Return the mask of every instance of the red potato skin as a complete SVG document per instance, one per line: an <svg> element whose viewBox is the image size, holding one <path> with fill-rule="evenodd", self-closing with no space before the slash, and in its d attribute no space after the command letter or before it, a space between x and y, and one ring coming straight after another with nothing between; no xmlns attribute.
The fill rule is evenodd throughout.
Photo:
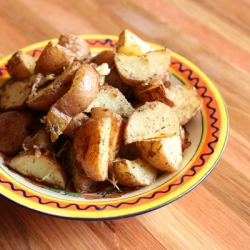
<svg viewBox="0 0 250 250"><path fill-rule="evenodd" d="M95 69L91 66L87 64L83 64L76 74L71 87L69 91L60 99L56 102L55 107L56 108L63 113L71 117L73 117L80 113L84 111L96 97L99 90L100 85L99 76ZM78 79L82 75L84 76L79 83Z"/></svg>
<svg viewBox="0 0 250 250"><path fill-rule="evenodd" d="M16 155L21 149L24 138L30 133L32 124L33 124L33 120L34 116L33 113L26 111L9 111L4 113L0 114L0 152L8 157L12 157Z"/></svg>

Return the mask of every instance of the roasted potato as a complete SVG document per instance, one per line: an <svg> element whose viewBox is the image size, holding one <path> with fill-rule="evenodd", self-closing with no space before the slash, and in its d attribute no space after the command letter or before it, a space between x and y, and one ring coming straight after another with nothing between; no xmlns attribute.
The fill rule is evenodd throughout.
<svg viewBox="0 0 250 250"><path fill-rule="evenodd" d="M26 101L28 98L31 92L31 86L30 86L28 81L27 80L25 81L10 81L4 84L5 85L1 88L0 101L0 109L4 111L16 109L23 109L27 108Z"/></svg>
<svg viewBox="0 0 250 250"><path fill-rule="evenodd" d="M99 89L99 76L94 68L87 64L83 64L76 73L71 86L67 93L62 96L62 98L58 99L56 103L52 106L47 114L46 119L47 128L51 133L51 138L53 142L57 139L60 134L65 130L69 123L72 118L80 113L86 109L96 97L98 93Z"/></svg>
<svg viewBox="0 0 250 250"><path fill-rule="evenodd" d="M123 118L119 115L109 110L104 108L100 108L96 107L91 109L91 116L94 120L95 118L110 117L111 119L111 129L109 147L109 169L111 165L111 164L116 157L117 157L123 143L124 123L125 125Z"/></svg>
<svg viewBox="0 0 250 250"><path fill-rule="evenodd" d="M77 131L74 138L73 143L74 149L76 156L77 161L79 165L87 175L90 178L95 181L104 181L108 179L109 155L109 146L111 133L112 121L111 117L103 117L101 118L97 118L91 119L82 125Z"/></svg>
<svg viewBox="0 0 250 250"><path fill-rule="evenodd" d="M21 153L9 160L5 161L6 165L19 173L36 181L58 188L64 189L66 185L67 180L67 176L63 168L59 162L51 155L50 155L42 151L37 155L36 149L28 151L25 151Z"/></svg>
<svg viewBox="0 0 250 250"><path fill-rule="evenodd" d="M51 83L44 87L39 89L39 90L32 93L29 97L27 101L27 105L33 109L42 111L47 112L53 104L65 94L66 94L69 89L70 89L73 78L74 78L77 71L80 67L81 65L80 63L76 61L77 62L73 62L70 66L66 68L64 72L55 78Z"/></svg>
<svg viewBox="0 0 250 250"><path fill-rule="evenodd" d="M36 73L34 74L41 73L44 75L51 74L60 75L64 70L66 68L72 63L75 58L75 54L74 54L69 50L62 46L50 41L43 50L38 59L36 63L34 71Z"/></svg>
<svg viewBox="0 0 250 250"><path fill-rule="evenodd" d="M58 44L64 47L70 51L75 55L75 59L81 61L82 61L90 57L91 53L90 54L90 49L88 43L83 39L77 36L69 34L63 34L59 37Z"/></svg>
<svg viewBox="0 0 250 250"><path fill-rule="evenodd" d="M127 100L123 94L116 88L113 87L109 85L102 85L95 99L88 107L84 112L90 113L92 108L94 107L98 107L107 108L123 117L128 117L133 111L134 110L132 106Z"/></svg>
<svg viewBox="0 0 250 250"><path fill-rule="evenodd" d="M14 111L8 111L1 114L0 115L0 152L9 157L12 157L16 155L21 149L24 138L30 133L33 122L34 115L30 112L26 111L16 111L12 110Z"/></svg>
<svg viewBox="0 0 250 250"><path fill-rule="evenodd" d="M175 106L174 105L174 103L168 93L168 90L161 81L158 80L149 85L143 84L140 85L136 87L135 88L133 91L134 96L140 101L143 103L148 102L159 101L171 107Z"/></svg>
<svg viewBox="0 0 250 250"><path fill-rule="evenodd" d="M125 29L126 30L122 31L118 38L118 40L115 48L116 52L122 54L130 56L139 56L144 55L149 52L155 49L146 42L141 39L129 30Z"/></svg>
<svg viewBox="0 0 250 250"><path fill-rule="evenodd" d="M129 144L137 141L141 141L156 138L162 138L171 136L175 135L179 135L180 131L179 121L176 115L170 107L160 102L148 102L136 109L129 117L125 126L124 136L125 144Z"/></svg>
<svg viewBox="0 0 250 250"><path fill-rule="evenodd" d="M134 187L143 186L147 186L153 183L155 180L158 174L158 170L157 169L153 167L144 160L140 158L134 160L130 160L118 158L113 163L113 171L115 180L118 181L118 184L126 186Z"/></svg>
<svg viewBox="0 0 250 250"><path fill-rule="evenodd" d="M171 85L168 89L170 98L172 99L175 105L174 105L173 109L175 113L176 113L179 120L180 125L184 125L200 111L202 107L203 102L202 98L198 96L196 89L190 85Z"/></svg>
<svg viewBox="0 0 250 250"><path fill-rule="evenodd" d="M119 75L123 82L124 82L130 86L135 87L141 84L145 83L149 85L153 82L164 79L168 72L169 67L170 63L170 51L167 49L160 50L150 51L144 55L134 56L130 56L122 54L115 53L115 63L117 71Z"/></svg>
<svg viewBox="0 0 250 250"><path fill-rule="evenodd" d="M60 160L63 166L69 175L72 179L73 184L75 188L77 193L91 192L95 191L97 187L97 182L96 182L89 178L83 170L79 165L76 159L74 150L73 145L73 143L69 140L68 139L67 144L65 149L63 152L60 157Z"/></svg>
<svg viewBox="0 0 250 250"><path fill-rule="evenodd" d="M22 51L18 50L12 56L8 62L6 66L8 72L11 77L17 80L22 81L28 78L34 74L34 70L36 63L36 59Z"/></svg>
<svg viewBox="0 0 250 250"><path fill-rule="evenodd" d="M174 172L178 170L181 164L182 160L182 141L180 136L172 136L166 138L152 139L141 141L136 142L136 145L142 158L146 161L152 166L160 170L166 171L169 172Z"/></svg>

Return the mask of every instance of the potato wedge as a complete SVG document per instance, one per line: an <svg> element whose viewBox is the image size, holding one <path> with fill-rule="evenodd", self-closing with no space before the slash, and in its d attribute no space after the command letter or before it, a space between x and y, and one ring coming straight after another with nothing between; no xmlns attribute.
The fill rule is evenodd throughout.
<svg viewBox="0 0 250 250"><path fill-rule="evenodd" d="M90 110L95 107L99 107L106 108L113 112L118 114L123 117L128 117L133 111L134 110L132 106L127 100L123 94L116 88L113 87L109 85L103 85L100 89L99 93L97 94L96 99L83 111L88 113L92 111Z"/></svg>
<svg viewBox="0 0 250 250"><path fill-rule="evenodd" d="M59 99L70 89L73 78L74 78L77 71L80 67L80 63L78 62L73 62L70 66L66 68L64 72L58 76L48 85L42 88L41 88L36 92L29 96L29 98L27 101L27 105L33 109L42 111L47 112L54 103Z"/></svg>
<svg viewBox="0 0 250 250"><path fill-rule="evenodd" d="M54 157L43 152L38 158L36 155L34 150L30 150L32 151L27 151L23 152L11 159L6 161L6 165L15 171L19 173L36 181L58 188L64 189L66 185L67 180L67 176L63 168L60 163L56 161Z"/></svg>
<svg viewBox="0 0 250 250"><path fill-rule="evenodd" d="M123 31L122 31L118 38L118 40L115 49L117 53L119 53L130 56L136 56L143 55L149 52L149 51L156 50L146 42L141 39L136 35L130 31L126 29Z"/></svg>
<svg viewBox="0 0 250 250"><path fill-rule="evenodd" d="M73 143L69 140L67 143L65 151L61 154L60 159L61 162L67 172L72 179L73 184L75 188L77 193L91 192L95 191L97 187L97 183L88 177L81 167L80 168L75 156L73 145Z"/></svg>
<svg viewBox="0 0 250 250"><path fill-rule="evenodd" d="M143 186L147 186L153 183L155 180L158 174L158 170L153 167L144 160L140 158L139 158L135 160L130 160L118 158L113 163L113 170L114 176L116 181L118 181L118 184L126 186L134 187Z"/></svg>
<svg viewBox="0 0 250 250"><path fill-rule="evenodd" d="M54 142L63 132L67 127L72 118L79 114L81 112L85 110L96 97L98 93L99 89L99 76L93 67L84 63L77 71L72 84L69 90L52 106L47 114L46 119L47 128L51 133L51 140Z"/></svg>
<svg viewBox="0 0 250 250"><path fill-rule="evenodd" d="M66 115L62 112L53 106L51 108L44 119L46 123L46 127L47 131L49 131L51 135L51 141L54 142L56 141L61 134L63 134L63 133L69 125L71 121L72 117Z"/></svg>
<svg viewBox="0 0 250 250"><path fill-rule="evenodd" d="M64 70L66 68L72 63L75 57L75 55L70 51L64 47L55 43L51 41L50 41L43 50L36 63L34 71L35 71L35 74L40 73L44 74L45 75L53 73L53 74L57 75L61 74Z"/></svg>
<svg viewBox="0 0 250 250"><path fill-rule="evenodd" d="M16 155L21 149L24 138L30 133L33 122L34 115L30 112L26 111L8 111L1 114L0 115L0 152L9 157L12 157Z"/></svg>
<svg viewBox="0 0 250 250"><path fill-rule="evenodd" d="M31 86L30 86L28 81L9 81L1 88L0 103L0 109L4 111L16 109L23 109L27 108L26 101L28 98L31 92Z"/></svg>
<svg viewBox="0 0 250 250"><path fill-rule="evenodd" d="M193 86L189 85L172 85L168 88L169 91L169 95L172 99L175 104L173 108L174 112L176 113L179 120L180 125L184 125L189 121L201 110L203 102L202 98L198 96L196 89Z"/></svg>
<svg viewBox="0 0 250 250"><path fill-rule="evenodd" d="M20 81L22 81L28 78L34 74L34 70L36 63L36 59L22 51L18 50L12 56L8 62L6 66L8 72L11 77Z"/></svg>
<svg viewBox="0 0 250 250"><path fill-rule="evenodd" d="M167 138L153 139L141 141L136 142L136 145L140 153L141 157L151 165L157 169L169 172L174 172L178 170L181 164L182 160L182 141L180 137L181 136L172 136Z"/></svg>
<svg viewBox="0 0 250 250"><path fill-rule="evenodd" d="M76 155L76 159L80 166L87 175L90 178L95 181L103 181L107 180L108 176L109 158L109 147L112 121L111 117L103 117L99 118L91 119L82 125L77 131L73 141L74 150Z"/></svg>
<svg viewBox="0 0 250 250"><path fill-rule="evenodd" d="M179 121L176 115L170 107L160 102L148 102L136 109L135 110L128 119L125 127L124 136L125 144L129 144L137 141L141 141L156 138L162 138L180 134Z"/></svg>
<svg viewBox="0 0 250 250"><path fill-rule="evenodd" d="M136 87L133 91L134 96L140 101L143 103L148 102L159 101L167 105L168 106L173 107L174 105L174 103L168 93L168 90L161 81L156 81L149 85L145 85L143 84Z"/></svg>
<svg viewBox="0 0 250 250"><path fill-rule="evenodd" d="M86 109L93 101L96 98L99 91L99 76L94 68L87 64L83 64L77 71L70 89L65 95L56 102L55 107L64 113L72 117L73 117Z"/></svg>
<svg viewBox="0 0 250 250"><path fill-rule="evenodd" d="M64 47L70 51L75 55L75 59L81 61L82 61L90 57L91 53L90 54L90 49L88 43L83 39L82 38L75 35L69 34L63 34L59 37L58 44Z"/></svg>
<svg viewBox="0 0 250 250"><path fill-rule="evenodd" d="M109 145L109 169L111 165L111 164L116 157L117 157L123 143L124 126L125 124L123 118L119 115L109 110L104 108L100 108L96 107L91 109L91 116L94 120L95 118L110 117L111 119L111 131Z"/></svg>
<svg viewBox="0 0 250 250"><path fill-rule="evenodd" d="M117 71L122 81L131 86L135 87L143 83L149 84L158 80L163 80L168 73L168 69L170 64L170 51L167 49L163 49L161 50L157 50L148 52L144 55L134 56L130 56L122 54L115 53L115 63Z"/></svg>

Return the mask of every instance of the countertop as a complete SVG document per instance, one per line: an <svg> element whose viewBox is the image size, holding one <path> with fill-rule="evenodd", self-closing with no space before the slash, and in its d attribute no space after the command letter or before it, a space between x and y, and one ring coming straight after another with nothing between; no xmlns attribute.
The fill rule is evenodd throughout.
<svg viewBox="0 0 250 250"><path fill-rule="evenodd" d="M52 0L48 1L36 0L14 0L8 1L0 0L0 25L1 29L0 58L4 57L18 49L40 41L58 37L62 34L100 34L119 35L123 29L129 29L143 39L150 42L165 46L188 59L202 70L216 85L224 99L228 110L230 125L228 141L224 152L216 167L203 182L186 195L168 205L148 213L123 219L98 221L69 220L41 214L16 204L4 197L0 197L0 249L31 249L40 250L52 249L56 250L71 249L158 249L250 249L250 128L250 45L250 0L231 1L223 0L213 1L177 0L126 0L122 1L108 0Z"/></svg>

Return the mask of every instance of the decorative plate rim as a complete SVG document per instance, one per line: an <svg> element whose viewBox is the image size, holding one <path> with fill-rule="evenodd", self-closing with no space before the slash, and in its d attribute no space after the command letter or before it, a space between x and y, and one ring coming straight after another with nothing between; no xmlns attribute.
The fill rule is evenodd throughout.
<svg viewBox="0 0 250 250"><path fill-rule="evenodd" d="M131 197L114 200L107 200L109 199L87 201L77 200L72 201L56 197L52 199L50 196L30 189L19 182L11 178L0 165L0 194L9 199L29 209L49 215L71 219L93 220L118 219L137 215L157 209L171 203L186 194L202 182L210 173L214 168L222 155L228 139L229 121L227 109L224 100L215 84L210 80L208 76L189 60L172 51L172 61L170 69L172 74L185 84L190 84L196 87L199 94L203 99L204 103L201 114L203 130L200 144L195 154L192 159L182 171L174 176L171 180L160 185L141 194ZM79 35L89 43L92 53L97 53L105 49L112 49L117 41L118 36L108 35ZM42 48L50 41L57 41L57 39L49 39L20 49L35 56L38 51ZM0 88L8 77L5 64L12 54L10 54L0 60ZM162 48L164 47L151 43L156 48Z"/></svg>

